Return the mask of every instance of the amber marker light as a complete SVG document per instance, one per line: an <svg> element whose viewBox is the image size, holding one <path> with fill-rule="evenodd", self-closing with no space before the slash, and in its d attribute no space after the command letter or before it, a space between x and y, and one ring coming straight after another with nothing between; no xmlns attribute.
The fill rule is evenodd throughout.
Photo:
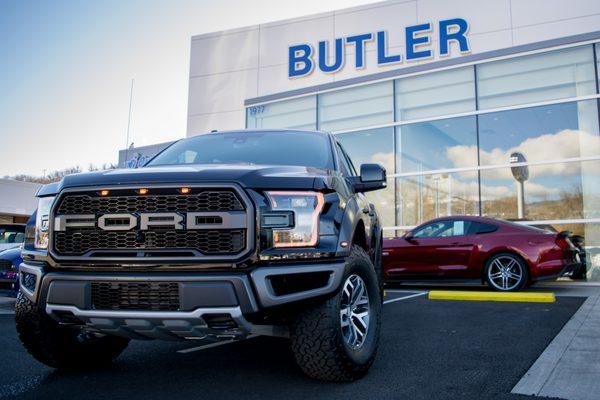
<svg viewBox="0 0 600 400"><path fill-rule="evenodd" d="M183 194L189 194L191 191L192 190L188 187L184 187L180 188L180 193Z"/></svg>
<svg viewBox="0 0 600 400"><path fill-rule="evenodd" d="M109 190L101 190L100 193L101 196L106 196L110 193Z"/></svg>
<svg viewBox="0 0 600 400"><path fill-rule="evenodd" d="M144 195L148 193L148 189L144 188L140 188L138 191L138 192L140 195Z"/></svg>

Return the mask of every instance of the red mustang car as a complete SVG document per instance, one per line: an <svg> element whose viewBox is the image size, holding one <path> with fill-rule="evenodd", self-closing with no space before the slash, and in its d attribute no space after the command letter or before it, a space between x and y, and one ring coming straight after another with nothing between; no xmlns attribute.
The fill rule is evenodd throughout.
<svg viewBox="0 0 600 400"><path fill-rule="evenodd" d="M538 280L557 278L579 267L580 260L578 250L570 241L567 232L557 233L506 221L483 217L453 216L433 220L419 226L401 237L385 240L383 246L383 262L384 272L386 280L415 280L422 281L434 279L449 280L460 280L471 279L485 281L491 288L501 291L516 291Z"/></svg>

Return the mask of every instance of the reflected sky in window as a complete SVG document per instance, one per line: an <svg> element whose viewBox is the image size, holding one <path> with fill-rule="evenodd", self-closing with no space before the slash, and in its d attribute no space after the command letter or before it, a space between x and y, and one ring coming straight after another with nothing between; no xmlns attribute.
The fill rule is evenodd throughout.
<svg viewBox="0 0 600 400"><path fill-rule="evenodd" d="M405 125L397 127L396 145L398 157L397 162L397 171L402 172L410 172L450 168L455 167L456 157L460 157L461 166L477 167L477 142L475 117L471 116ZM450 149L460 149L460 155L451 154Z"/></svg>

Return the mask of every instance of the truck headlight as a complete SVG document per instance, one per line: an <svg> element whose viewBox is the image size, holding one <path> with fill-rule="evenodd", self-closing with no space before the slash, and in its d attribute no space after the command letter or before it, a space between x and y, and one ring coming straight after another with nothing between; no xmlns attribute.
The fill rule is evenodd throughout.
<svg viewBox="0 0 600 400"><path fill-rule="evenodd" d="M48 247L49 216L51 207L55 197L43 197L39 199L36 219L35 234L35 249L47 249Z"/></svg>
<svg viewBox="0 0 600 400"><path fill-rule="evenodd" d="M283 228L273 228L273 245L275 248L298 247L307 247L316 246L318 239L318 225L319 217L324 205L324 197L322 193L306 191L270 191L265 193L271 205L271 209L275 211L289 211L293 212L293 219L291 227Z"/></svg>

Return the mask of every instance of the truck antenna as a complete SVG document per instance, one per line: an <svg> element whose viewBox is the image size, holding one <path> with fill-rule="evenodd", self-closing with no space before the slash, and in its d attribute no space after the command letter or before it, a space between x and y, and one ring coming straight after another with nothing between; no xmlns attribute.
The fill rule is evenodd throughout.
<svg viewBox="0 0 600 400"><path fill-rule="evenodd" d="M132 104L133 96L134 82L134 78L131 79L130 93L129 106L128 119L126 135L125 157L125 164L127 163L129 147L130 130L131 122Z"/></svg>

